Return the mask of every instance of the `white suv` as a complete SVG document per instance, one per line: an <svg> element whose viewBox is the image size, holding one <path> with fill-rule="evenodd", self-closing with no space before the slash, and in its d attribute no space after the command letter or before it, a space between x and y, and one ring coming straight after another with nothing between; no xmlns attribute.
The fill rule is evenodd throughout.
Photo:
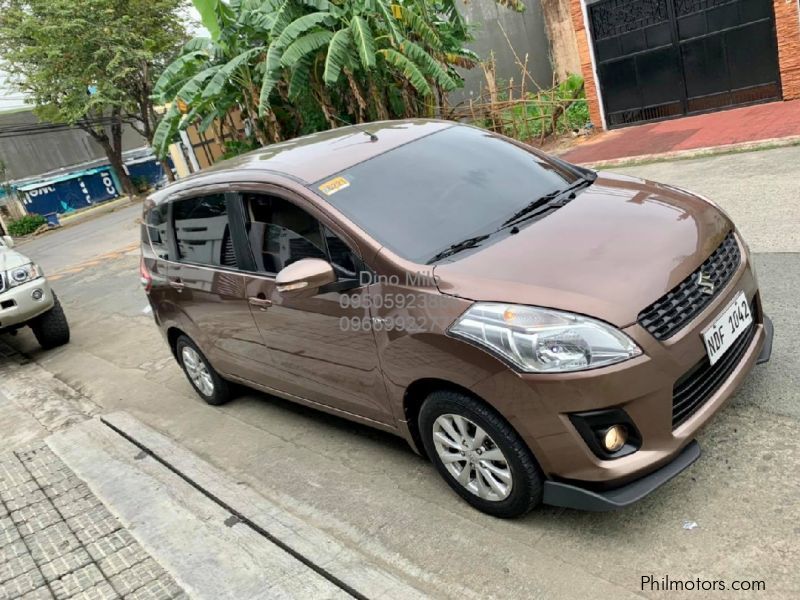
<svg viewBox="0 0 800 600"><path fill-rule="evenodd" d="M57 347L69 343L70 335L68 323L57 297L50 287L41 269L26 256L13 250L14 242L10 237L4 236L0 238L0 332L14 332L25 325L30 326L40 345L46 349Z"/></svg>

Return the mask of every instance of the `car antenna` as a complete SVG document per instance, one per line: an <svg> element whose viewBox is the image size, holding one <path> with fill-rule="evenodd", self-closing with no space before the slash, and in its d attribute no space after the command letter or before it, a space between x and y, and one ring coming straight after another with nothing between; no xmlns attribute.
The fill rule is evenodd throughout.
<svg viewBox="0 0 800 600"><path fill-rule="evenodd" d="M334 119L335 119L347 126L353 127L355 129L361 132L369 137L371 142L376 142L380 139L373 133L364 128L363 128L358 125L350 123L339 117L335 115L332 115Z"/></svg>

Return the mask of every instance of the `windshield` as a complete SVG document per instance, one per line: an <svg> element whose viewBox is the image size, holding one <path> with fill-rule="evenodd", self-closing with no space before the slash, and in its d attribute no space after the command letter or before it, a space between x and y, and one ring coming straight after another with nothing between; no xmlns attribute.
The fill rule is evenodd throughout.
<svg viewBox="0 0 800 600"><path fill-rule="evenodd" d="M404 259L419 263L427 263L455 244L494 232L513 215L538 198L562 189L580 179L576 172L503 140L486 131L464 126L454 126L373 158L315 184L313 190L379 242Z"/></svg>

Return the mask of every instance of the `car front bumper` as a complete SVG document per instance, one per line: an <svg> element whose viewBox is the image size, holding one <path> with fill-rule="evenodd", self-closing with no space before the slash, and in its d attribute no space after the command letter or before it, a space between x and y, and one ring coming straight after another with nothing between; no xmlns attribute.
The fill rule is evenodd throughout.
<svg viewBox="0 0 800 600"><path fill-rule="evenodd" d="M596 504L600 511L623 506L645 495L688 466L695 459L694 440L698 432L725 404L754 366L769 359L773 332L772 323L763 314L757 283L749 261L745 259L724 290L694 319L670 339L661 343L636 323L623 330L644 349L641 356L610 367L555 377L514 373L508 370L488 378L472 388L475 393L497 405L533 451L550 483L546 498L559 505L587 507ZM675 384L705 359L706 352L701 333L711 324L739 292L744 292L754 312L753 332L741 354L716 388L708 394L689 417L673 427L673 399ZM612 408L624 411L641 435L641 445L636 452L617 458L602 458L593 452L570 419L571 415ZM582 494L575 490L584 490L586 498L575 500Z"/></svg>
<svg viewBox="0 0 800 600"><path fill-rule="evenodd" d="M52 308L54 304L54 297L48 282L44 276L24 284L10 288L0 293L0 331L17 327L23 325ZM32 294L37 289L42 291L43 295L40 300L34 300Z"/></svg>

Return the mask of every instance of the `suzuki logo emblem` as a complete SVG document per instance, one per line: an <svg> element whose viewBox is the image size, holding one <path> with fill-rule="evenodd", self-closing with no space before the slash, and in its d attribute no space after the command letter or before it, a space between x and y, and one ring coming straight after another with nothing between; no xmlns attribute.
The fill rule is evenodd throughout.
<svg viewBox="0 0 800 600"><path fill-rule="evenodd" d="M710 275L702 271L697 275L697 284L700 289L701 293L709 296L714 294L715 290L715 285Z"/></svg>

